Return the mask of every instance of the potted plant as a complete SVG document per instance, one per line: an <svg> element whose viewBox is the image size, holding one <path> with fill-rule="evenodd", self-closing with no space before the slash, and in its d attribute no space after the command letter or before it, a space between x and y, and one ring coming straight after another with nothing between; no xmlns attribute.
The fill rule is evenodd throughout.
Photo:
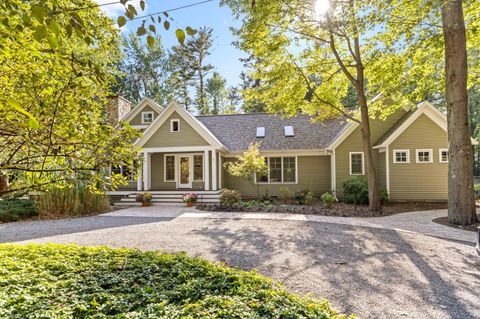
<svg viewBox="0 0 480 319"><path fill-rule="evenodd" d="M187 204L185 205L188 207L192 207L195 202L197 202L198 196L197 194L193 193L187 193L189 194L184 194L182 197L183 202Z"/></svg>
<svg viewBox="0 0 480 319"><path fill-rule="evenodd" d="M136 197L136 201L142 203L142 207L145 207L150 206L150 201L152 198L152 194L150 193L144 193L142 194L138 194Z"/></svg>

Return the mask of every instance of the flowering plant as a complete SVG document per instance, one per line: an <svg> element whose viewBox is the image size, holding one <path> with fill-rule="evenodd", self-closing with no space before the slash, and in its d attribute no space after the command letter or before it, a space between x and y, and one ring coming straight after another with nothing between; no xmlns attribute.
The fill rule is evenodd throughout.
<svg viewBox="0 0 480 319"><path fill-rule="evenodd" d="M152 194L150 193L144 193L142 194L138 194L136 197L136 201L139 202L149 202L152 198Z"/></svg>
<svg viewBox="0 0 480 319"><path fill-rule="evenodd" d="M198 197L198 195L194 193L186 193L188 194L184 194L182 197L183 202L188 203L188 202L192 202L192 203L197 201Z"/></svg>

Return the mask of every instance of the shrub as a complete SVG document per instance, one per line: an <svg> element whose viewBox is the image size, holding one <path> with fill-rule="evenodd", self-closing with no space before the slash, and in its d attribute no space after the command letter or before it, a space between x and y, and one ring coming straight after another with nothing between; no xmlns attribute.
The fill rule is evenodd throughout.
<svg viewBox="0 0 480 319"><path fill-rule="evenodd" d="M308 205L312 205L315 201L315 194L313 193L314 192L308 191L305 196L305 204Z"/></svg>
<svg viewBox="0 0 480 319"><path fill-rule="evenodd" d="M306 204L307 196L309 197L308 199L309 201L313 199L314 199L314 194L307 189L302 189L304 190L296 191L293 193L291 198L299 205L303 205ZM308 194L311 193L310 195Z"/></svg>
<svg viewBox="0 0 480 319"><path fill-rule="evenodd" d="M285 289L253 271L249 272L227 267L223 264L213 264L205 260L188 257L185 253L173 254L147 252L131 249L116 249L104 247L82 247L74 245L24 245L2 244L0 248L0 268L2 272L2 287L0 291L1 317L15 319L36 317L65 319L70 318L188 318L192 319L211 318L320 318L341 319L345 317L332 310L327 302L288 293Z"/></svg>
<svg viewBox="0 0 480 319"><path fill-rule="evenodd" d="M327 193L322 194L321 197L320 197L324 204L326 208L332 208L332 204L337 201L337 198L333 195L327 192Z"/></svg>
<svg viewBox="0 0 480 319"><path fill-rule="evenodd" d="M368 204L369 199L368 196L368 183L366 178L362 176L354 177L346 180L343 184L343 200L347 203L356 204L354 205Z"/></svg>
<svg viewBox="0 0 480 319"><path fill-rule="evenodd" d="M34 201L27 199L10 199L6 200L0 200L0 222L10 222L19 220L27 218L38 215L37 209Z"/></svg>
<svg viewBox="0 0 480 319"><path fill-rule="evenodd" d="M292 197L292 191L287 187L281 187L279 191L280 195L279 197L281 201L285 204L286 204L288 200Z"/></svg>
<svg viewBox="0 0 480 319"><path fill-rule="evenodd" d="M475 198L478 200L480 200L480 184L475 184L474 187Z"/></svg>
<svg viewBox="0 0 480 319"><path fill-rule="evenodd" d="M38 211L40 215L51 216L75 216L105 212L110 210L110 203L105 194L92 191L82 186L73 186L71 187L62 187L64 188L53 187L47 190L38 197L37 204Z"/></svg>
<svg viewBox="0 0 480 319"><path fill-rule="evenodd" d="M381 203L384 204L388 203L389 199L389 195L387 191L384 189L380 189L379 193L380 197Z"/></svg>
<svg viewBox="0 0 480 319"><path fill-rule="evenodd" d="M241 195L239 191L235 190L224 189L222 194L220 198L220 205L223 207L232 207L236 204L241 200Z"/></svg>

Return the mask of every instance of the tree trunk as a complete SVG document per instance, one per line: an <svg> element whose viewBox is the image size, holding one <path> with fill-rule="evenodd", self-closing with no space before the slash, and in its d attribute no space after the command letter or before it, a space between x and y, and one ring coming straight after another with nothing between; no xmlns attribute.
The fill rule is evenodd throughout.
<svg viewBox="0 0 480 319"><path fill-rule="evenodd" d="M447 108L449 151L448 180L448 218L450 222L462 225L472 224L477 221L473 185L473 153L469 131L468 97L467 90L467 56L465 26L461 0L447 0L442 7L442 20L445 45L445 84Z"/></svg>
<svg viewBox="0 0 480 319"><path fill-rule="evenodd" d="M0 172L0 196L5 193L8 192L9 188L9 185L8 176L6 173Z"/></svg>
<svg viewBox="0 0 480 319"><path fill-rule="evenodd" d="M364 158L367 177L368 182L369 198L369 206L370 210L375 211L381 211L381 204L378 192L378 188L376 176L376 171L373 158L373 151L371 143L370 125L369 120L368 107L367 103L366 98L363 92L359 92L359 101L361 113L361 125L362 145L364 153Z"/></svg>

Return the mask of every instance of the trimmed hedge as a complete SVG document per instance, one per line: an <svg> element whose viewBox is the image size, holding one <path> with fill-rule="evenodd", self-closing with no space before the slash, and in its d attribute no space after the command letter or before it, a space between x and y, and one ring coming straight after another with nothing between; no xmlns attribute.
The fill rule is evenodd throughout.
<svg viewBox="0 0 480 319"><path fill-rule="evenodd" d="M313 318L334 319L347 318L330 309L328 303L291 294L255 272L246 272L181 254L164 254L127 249L115 249L103 247L81 247L74 245L23 245L2 244L0 248L0 318L169 318L234 318L249 319L272 318L290 319Z"/></svg>

